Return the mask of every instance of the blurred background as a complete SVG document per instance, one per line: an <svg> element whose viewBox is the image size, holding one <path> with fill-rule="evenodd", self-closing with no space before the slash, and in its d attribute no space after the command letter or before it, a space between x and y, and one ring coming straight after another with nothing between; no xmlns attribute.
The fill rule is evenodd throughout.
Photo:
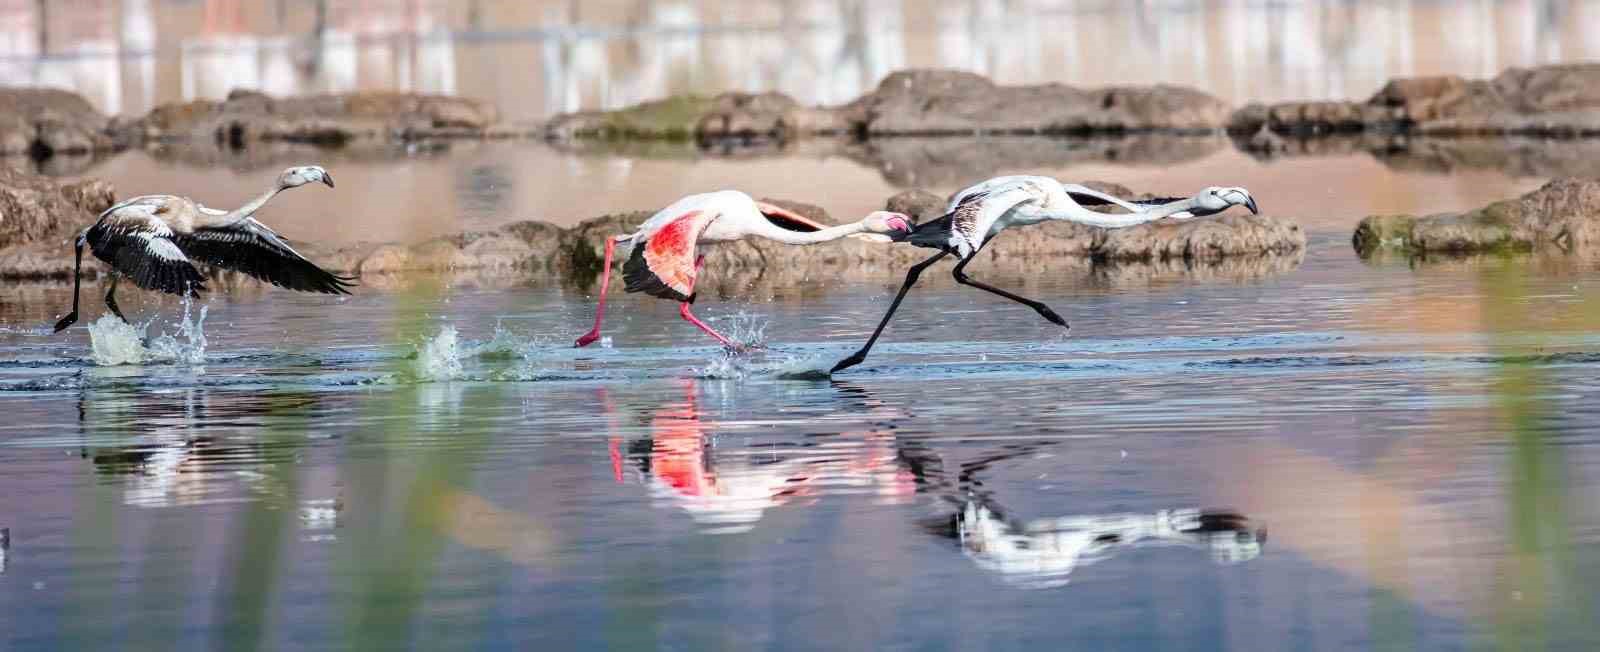
<svg viewBox="0 0 1600 652"><path fill-rule="evenodd" d="M1579 0L612 0L0 0L0 84L55 86L77 90L108 114L141 114L159 102L223 97L234 88L258 89L276 95L388 88L462 95L494 101L509 117L529 119L577 109L618 107L681 92L779 90L807 103L844 103L866 92L891 71L909 67L949 67L982 73L1004 83L1064 82L1087 86L1163 82L1195 86L1231 102L1365 98L1391 77L1442 74L1490 77L1508 67L1594 58L1600 47L1589 35L1600 29L1600 5Z"/></svg>

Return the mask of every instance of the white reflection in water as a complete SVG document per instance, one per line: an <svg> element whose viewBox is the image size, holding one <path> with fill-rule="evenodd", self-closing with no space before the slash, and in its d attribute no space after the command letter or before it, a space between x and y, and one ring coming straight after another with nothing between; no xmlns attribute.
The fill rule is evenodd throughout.
<svg viewBox="0 0 1600 652"><path fill-rule="evenodd" d="M1127 548L1162 545L1209 549L1213 561L1220 564L1242 563L1260 556L1266 530L1251 531L1242 516L1189 509L1164 510L1151 514L1110 514L1036 519L1017 528L975 500L967 502L956 527L963 551L980 567L1001 575L1008 583L1027 588L1063 587L1076 567L1096 564Z"/></svg>

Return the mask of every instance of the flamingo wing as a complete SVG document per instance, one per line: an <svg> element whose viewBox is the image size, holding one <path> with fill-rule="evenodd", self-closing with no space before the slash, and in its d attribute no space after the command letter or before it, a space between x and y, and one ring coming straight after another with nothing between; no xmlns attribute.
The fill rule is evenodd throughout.
<svg viewBox="0 0 1600 652"><path fill-rule="evenodd" d="M251 217L239 223L223 227L203 227L175 237L177 244L192 257L205 263L240 272L277 286L292 290L330 294L348 294L353 279L333 274L319 267L303 256L270 228Z"/></svg>
<svg viewBox="0 0 1600 652"><path fill-rule="evenodd" d="M788 209L765 202L757 202L756 204L759 211L768 221L781 228L799 232L813 232L820 231L828 227Z"/></svg>
<svg viewBox="0 0 1600 652"><path fill-rule="evenodd" d="M985 243L990 232L1001 217L1023 204L1038 201L1041 197L1034 186L1018 183L968 195L949 213L951 238L950 243L956 253L964 258L971 255Z"/></svg>
<svg viewBox="0 0 1600 652"><path fill-rule="evenodd" d="M696 247L699 236L718 214L700 210L691 210L671 219L652 231L635 236L635 242L631 253L623 268L627 292L643 292L652 296L686 302L693 302L696 273Z"/></svg>
<svg viewBox="0 0 1600 652"><path fill-rule="evenodd" d="M174 230L160 217L170 209L160 197L138 197L113 207L102 214L102 218L87 230L84 236L96 257L106 262L141 288L178 295L196 296L205 290L203 277L176 243Z"/></svg>
<svg viewBox="0 0 1600 652"><path fill-rule="evenodd" d="M1139 212L1141 208L1139 203L1118 198L1109 194L1094 190L1087 187L1075 184L1062 184L1062 188L1070 199L1081 206L1096 206L1115 205L1131 212Z"/></svg>

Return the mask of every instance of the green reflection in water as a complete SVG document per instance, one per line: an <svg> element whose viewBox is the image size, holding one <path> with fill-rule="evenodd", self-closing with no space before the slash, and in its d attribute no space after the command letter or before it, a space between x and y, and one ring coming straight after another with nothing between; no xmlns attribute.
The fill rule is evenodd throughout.
<svg viewBox="0 0 1600 652"><path fill-rule="evenodd" d="M1519 363L1503 363L1498 370L1496 389L1500 411L1509 429L1510 452L1506 462L1508 549L1497 572L1493 607L1494 641L1502 650L1592 649L1600 642L1593 616L1591 592L1593 584L1581 576L1578 554L1593 555L1577 548L1572 525L1569 468L1564 449L1551 444L1552 424L1561 420L1548 398L1557 387L1551 367ZM1538 335L1546 327L1530 318L1531 308L1540 304L1531 288L1527 261L1518 257L1487 266L1482 277L1485 291L1484 319L1491 337ZM1589 331L1600 323L1589 308L1584 308L1575 325ZM1492 346L1497 355L1507 356L1531 353L1498 340Z"/></svg>

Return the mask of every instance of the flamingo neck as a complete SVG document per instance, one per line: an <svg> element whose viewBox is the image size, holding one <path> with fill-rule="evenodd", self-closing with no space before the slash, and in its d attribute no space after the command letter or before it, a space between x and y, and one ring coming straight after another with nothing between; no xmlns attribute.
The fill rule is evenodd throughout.
<svg viewBox="0 0 1600 652"><path fill-rule="evenodd" d="M264 192L242 206L214 219L214 223L221 226L232 226L251 217L279 193L285 189L282 185L275 185L274 187Z"/></svg>
<svg viewBox="0 0 1600 652"><path fill-rule="evenodd" d="M763 227L758 230L757 235L772 240L789 244L802 245L828 242L868 231L865 221L850 223L810 232L792 231L772 224L762 218Z"/></svg>

